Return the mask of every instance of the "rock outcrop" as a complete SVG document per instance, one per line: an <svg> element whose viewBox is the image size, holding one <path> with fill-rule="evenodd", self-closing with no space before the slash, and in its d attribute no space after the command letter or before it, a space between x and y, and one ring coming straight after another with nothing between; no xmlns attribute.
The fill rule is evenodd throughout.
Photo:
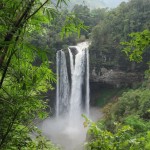
<svg viewBox="0 0 150 150"><path fill-rule="evenodd" d="M119 70L107 69L103 67L103 68L100 69L98 73L96 73L95 68L91 71L90 80L92 82L97 82L105 84L109 84L114 86L118 88L121 87L131 87L138 83L142 81L143 77L143 74L141 73L131 72L127 72Z"/></svg>

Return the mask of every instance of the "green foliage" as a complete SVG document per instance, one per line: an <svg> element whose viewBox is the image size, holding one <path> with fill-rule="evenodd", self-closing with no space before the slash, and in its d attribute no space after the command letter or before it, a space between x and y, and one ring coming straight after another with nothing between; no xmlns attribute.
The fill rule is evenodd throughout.
<svg viewBox="0 0 150 150"><path fill-rule="evenodd" d="M32 37L30 38L31 42L37 48L41 47L39 48L46 50L48 53L49 59L54 60L55 60L55 51L59 50L60 49L66 49L68 45L76 45L77 42L81 42L86 40L88 38L93 26L95 26L100 20L104 18L106 9L97 9L90 11L90 10L87 6L79 5L75 5L71 12L66 9L63 9L58 12L54 13L55 15L51 18L51 22L47 25L42 25L44 32L40 33L37 32L37 30L32 32ZM52 49L51 50L51 51L48 50Z"/></svg>
<svg viewBox="0 0 150 150"><path fill-rule="evenodd" d="M135 114L139 115L145 119L149 119L149 114L150 102L149 104L150 91L149 89L145 89L144 87L144 89L140 88L141 89L133 90L128 91L130 92L126 92L122 95L123 96L119 98L119 100L114 109L117 108L118 108L115 112L116 119L118 117L123 118L121 117L126 116L130 114Z"/></svg>
<svg viewBox="0 0 150 150"><path fill-rule="evenodd" d="M52 63L50 62L50 58L48 58L47 54L51 53L49 48L43 46L39 46L34 43L33 40L34 39L33 35L40 35L41 39L42 39L46 31L46 26L50 26L55 20L60 15L58 7L64 2L66 5L67 0L57 0L56 6L49 0L24 0L26 1L15 0L11 1L7 0L2 0L0 3L0 72L0 149L5 150L14 150L18 149L27 150L57 150L58 148L52 144L52 143L42 136L41 132L35 127L41 119L45 119L49 114L45 111L49 108L48 104L48 100L46 96L47 91L53 89L52 85L56 80L55 75L50 68L52 68ZM81 21L74 22L74 20L70 20L73 22L65 22L65 26L69 26L70 30L78 31L84 25L79 22ZM66 17L68 20L68 14L64 15L62 25ZM59 30L57 33L61 30L57 25L55 30ZM51 31L52 34L52 28Z"/></svg>
<svg viewBox="0 0 150 150"><path fill-rule="evenodd" d="M49 145L45 140L45 144L43 139L40 138L34 124L33 120L38 119L44 119L48 115L45 111L47 107L47 102L43 100L45 96L43 95L49 90L47 89L52 89L52 82L55 82L55 76L51 69L49 69L49 63L45 61L39 66L34 66L33 63L36 57L36 52L28 47L24 46L21 45L17 47L19 49L13 57L12 56L11 66L8 67L7 74L3 83L3 85L0 91L0 116L1 120L0 125L0 129L1 149L16 149L21 147L23 149L38 149L38 147L43 146L43 149ZM37 132L37 140L34 141L29 134L30 133L32 134L33 132ZM49 149L51 148L46 148Z"/></svg>
<svg viewBox="0 0 150 150"><path fill-rule="evenodd" d="M85 26L88 26L88 30L87 31L85 30L81 30L81 35L83 35L87 38L89 38L89 34L91 33L92 29L99 21L103 20L106 13L105 13L107 9L98 9L90 10L88 6L84 5L80 5L76 4L73 8L72 11L77 17L78 18L83 22Z"/></svg>
<svg viewBox="0 0 150 150"><path fill-rule="evenodd" d="M10 141L9 140L6 147L3 146L1 149L3 150L7 149L8 150L15 150L21 148L23 150L30 150L28 149L37 150L59 150L59 148L58 148L48 140L45 137L44 138L38 130L39 134L37 135L33 135L33 134L29 136L28 132L29 132L26 128L26 126L21 125L17 125L15 128L15 129L11 135L12 136L13 136ZM37 129L34 129L34 133L36 131L37 133Z"/></svg>
<svg viewBox="0 0 150 150"><path fill-rule="evenodd" d="M143 58L143 54L147 47L149 47L150 43L150 32L149 30L145 30L142 32L138 32L129 34L129 36L133 39L128 42L122 42L121 44L126 46L123 51L124 51L129 58L131 62L132 61L141 62Z"/></svg>
<svg viewBox="0 0 150 150"><path fill-rule="evenodd" d="M127 41L126 52L126 53L132 57L129 59L133 59L133 57L132 53L137 53L135 57L140 57L140 56L143 52L142 48L145 48L147 42L148 43L149 36L149 32L150 8L150 0L145 1L141 0L131 0L127 3L121 3L117 8L110 10L106 10L101 12L102 18L99 22L93 29L91 34L91 38L92 42L90 48L90 56L91 54L90 60L91 64L90 64L93 69L94 66L97 71L101 67L110 68L128 71L143 71L148 67L147 64L150 55L148 46L143 57L143 62L137 64L133 66L133 63L128 60L125 56L125 53L122 53L122 49L124 48L120 43L120 42L129 40L128 34L134 32L130 35L133 37L129 43ZM144 40L140 43L140 51L136 50L138 45L137 41L138 41L140 37ZM142 30L146 30L142 33L134 33L135 32L139 32L144 31ZM138 34L138 36L136 40L135 38L137 34ZM140 61L141 57L137 59Z"/></svg>
<svg viewBox="0 0 150 150"><path fill-rule="evenodd" d="M79 34L77 35L80 36L80 30L83 29L85 30L89 28L87 27L85 27L82 21L74 16L75 15L71 15L67 17L65 21L65 23L62 29L61 33L61 37L63 38L65 34L66 35L68 36L74 32L75 34L75 32Z"/></svg>
<svg viewBox="0 0 150 150"><path fill-rule="evenodd" d="M143 150L149 150L146 148L149 148L149 132L148 132L144 135L140 137L137 136L137 137L133 135L135 131L134 132L133 128L128 125L121 126L120 124L116 123L115 124L115 132L113 133L103 129L103 130L96 125L97 124L93 122L88 119L84 116L85 120L85 124L89 126L88 133L89 138L87 143L85 143L85 149L88 150L98 150L96 149L103 150L127 150L125 149L132 150L138 150L136 149Z"/></svg>
<svg viewBox="0 0 150 150"><path fill-rule="evenodd" d="M48 59L55 62L55 55L57 50L64 49L68 49L66 48L70 45L76 45L77 42L80 42L85 40L85 36L83 35L82 34L82 29L84 32L88 32L88 27L85 25L84 25L82 20L77 17L77 15L72 12L67 11L69 10L63 9L65 10L60 10L51 21L50 24L42 25L43 30L45 30L42 33L34 30L31 34L33 36L29 37L29 38L31 42L35 47L39 49L39 48L46 52L48 56Z"/></svg>
<svg viewBox="0 0 150 150"><path fill-rule="evenodd" d="M143 132L150 130L150 123L147 121L145 121L138 116L134 115L129 115L131 116L126 117L124 121L124 123L129 125L134 129L136 130L134 131L138 132L136 133Z"/></svg>
<svg viewBox="0 0 150 150"><path fill-rule="evenodd" d="M146 72L146 77L144 82L142 86L137 89L133 90L129 90L128 92L124 92L120 98L115 102L108 104L104 109L104 117L103 121L99 121L102 125L94 123L89 120L84 116L85 120L84 126L86 127L89 126L88 134L89 138L85 146L86 150L100 149L101 150L127 150L125 149L132 150L148 150L150 147L149 133L150 127L150 99L149 101L150 94L149 81L150 73L148 69ZM131 41L124 43L128 46L125 50L131 60L138 61L142 59L141 55L147 46L149 46L149 36L144 36L150 31L145 31L141 33L135 33L131 34L135 39ZM133 50L132 47L137 48ZM142 51L141 54L139 51ZM137 53L139 52L139 56Z"/></svg>
<svg viewBox="0 0 150 150"><path fill-rule="evenodd" d="M150 127L149 114L150 107L149 102L150 92L148 87L144 84L144 86L139 88L135 90L129 90L128 92L124 92L122 96L115 102L108 104L105 107L103 113L104 111L104 116L105 118L97 123L94 123L84 116L85 120L84 126L86 127L89 126L87 144L86 142L85 149L90 150L96 149L105 150L127 150L125 149L134 150L139 149L144 150L148 150L150 145L149 134Z"/></svg>
<svg viewBox="0 0 150 150"><path fill-rule="evenodd" d="M101 91L100 97L101 98L97 99L96 104L96 106L100 106L101 107L106 105L110 100L117 99L117 97L121 95L125 90L126 89L121 88L123 89L112 88L108 89L110 88L105 88L107 89L103 88L99 91Z"/></svg>
<svg viewBox="0 0 150 150"><path fill-rule="evenodd" d="M104 119L96 123L91 122L88 118L84 117L85 121L84 125L85 127L89 126L87 142L84 149L91 150L127 150L149 150L150 148L149 132L150 128L150 89L149 82L150 76L150 72L148 69L146 72L146 77L141 87L124 92L120 98L113 102L108 104L104 109ZM100 66L111 67L115 67L121 69L115 64L120 63L119 58L118 61L115 57L122 58L121 53L122 47L119 46L120 41L126 40L128 41L127 35L130 33L131 40L128 42L124 42L121 44L125 45L124 52L127 54L131 61L139 62L143 60L147 63L148 59L145 59L149 49L150 39L149 40L150 35L148 26L150 1L131 0L127 3L123 3L117 8L108 12L105 19L96 26L93 31L92 36L91 54L93 54L92 62L94 66L97 62L97 58ZM107 63L110 61L112 62L111 66ZM122 62L127 63L124 59L120 61ZM145 18L146 15L148 18Z"/></svg>
<svg viewBox="0 0 150 150"><path fill-rule="evenodd" d="M100 146L100 149L108 149L104 147L102 147L102 143L106 144L104 141L108 135L107 133L109 131L110 132L112 137L109 139L113 139L113 141L110 140L108 143L116 143L115 138L117 134L119 140L117 142L119 141L118 147L111 148L114 149L122 150L127 149L135 150L138 149L144 150L148 150L150 145L149 140L150 121L149 120L150 104L149 100L150 94L149 83L149 74L147 71L146 78L146 79L141 87L137 88L139 89L131 90L131 89L126 92L124 92L120 98L117 101L110 103L104 107L104 116L105 118L101 121L99 121L99 123L103 124L99 126L99 124L95 124L99 131L100 130L102 131L97 133L101 134L99 135L104 135L101 140L99 137L93 138L93 135L95 135L95 129L91 125L90 129L90 131L92 127L91 139L87 144L87 149L93 148L98 149L97 146ZM131 132L123 132L120 136L119 131L120 130L121 132L124 127L125 126L129 126L128 127L133 130L128 130ZM117 127L114 123L114 122L119 122L119 124L117 123ZM93 146L93 142L95 146L95 142L97 143L96 147ZM122 137L124 139L121 141Z"/></svg>

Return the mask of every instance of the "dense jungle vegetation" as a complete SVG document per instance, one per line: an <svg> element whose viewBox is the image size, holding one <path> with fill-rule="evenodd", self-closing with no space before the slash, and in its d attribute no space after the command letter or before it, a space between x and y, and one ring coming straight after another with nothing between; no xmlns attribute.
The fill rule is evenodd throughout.
<svg viewBox="0 0 150 150"><path fill-rule="evenodd" d="M133 32L141 32L146 29L149 30L150 26L149 22L150 18L150 9L149 11L150 5L150 1L144 0L132 0L127 3L123 2L122 2L119 7L116 8L112 10L104 12L105 16L105 17L101 18L100 22L93 29L91 37L92 39L92 44L90 48L91 58L91 67L96 65L96 69L98 72L98 68L103 67L116 69L123 70L131 72L134 71L141 72L148 68L147 61L149 60L150 52L148 51L145 52L143 58L144 56L143 62L139 63L131 62L128 59L122 51L123 47L120 43L120 42L127 41L131 38L127 35Z"/></svg>
<svg viewBox="0 0 150 150"><path fill-rule="evenodd" d="M38 121L47 117L51 112L48 103L47 91L53 89L53 84L57 81L53 72L55 69L53 65L56 51L63 48L65 49L68 45L75 44L80 41L91 39L90 54L90 66L97 69L103 66L108 68L112 68L124 70L128 72L133 71L139 72L140 71L145 72L145 78L141 86L136 89L129 90L120 97L108 104L103 109L105 118L97 123L94 123L85 117L85 121L84 126L89 128L88 132L89 136L85 145L85 149L92 150L150 150L150 72L149 68L150 48L150 0L131 0L127 3L123 2L115 9L102 8L90 10L86 5L75 5L71 11L65 9L61 9L61 4L70 3L64 0L59 0L55 2L48 0L12 0L1 0L0 3L0 149L5 150L55 150L59 149L48 140L42 136L41 131L35 126Z"/></svg>
<svg viewBox="0 0 150 150"><path fill-rule="evenodd" d="M94 123L88 119L84 116L85 120L84 125L85 127L90 126L88 131L89 137L88 141L85 146L87 150L97 149L108 150L123 150L127 149L132 150L149 150L150 148L150 105L150 70L148 69L145 73L145 79L140 87L136 89L131 89L123 93L122 96L107 104L103 109L104 115L104 119L103 119L96 123ZM128 42L122 43L127 46L123 49L128 56L131 61L141 62L143 58L142 55L144 52L146 47L149 47L150 41L150 31L146 30L145 31L131 34L132 39Z"/></svg>
<svg viewBox="0 0 150 150"><path fill-rule="evenodd" d="M19 149L23 150L50 149L58 149L53 144L42 136L40 131L36 127L35 125L38 119L43 119L48 116L48 113L44 110L48 107L46 93L49 89L53 89L52 84L56 80L55 76L53 72L50 68L51 63L49 58L47 54L52 52L47 47L38 46L38 42L35 46L34 40L38 38L38 34L42 38L46 32L47 26L51 28L51 24L57 16L60 16L60 7L62 3L67 3L63 0L59 0L54 3L49 0L42 1L38 0L23 0L25 1L17 0L1 0L0 3L0 150L15 150ZM63 26L61 36L64 36L64 34L68 34L73 31L79 33L81 27L83 27L83 23L73 15L68 13L63 19ZM54 38L52 31L51 33L54 41ZM47 33L47 35L52 36ZM51 38L46 38L49 40Z"/></svg>
<svg viewBox="0 0 150 150"><path fill-rule="evenodd" d="M92 54L91 59L91 65L103 66L109 68L125 70L128 72L133 71L139 72L145 71L145 77L143 82L141 86L136 89L131 89L123 93L122 96L107 104L103 109L104 115L104 119L98 122L99 123L94 123L85 117L85 121L84 125L89 127L88 134L90 135L88 141L85 145L86 149L91 150L95 149L108 150L126 150L124 149L133 150L150 150L150 97L150 89L149 85L150 73L149 67L150 33L150 20L149 16L150 12L150 1L140 0L132 0L127 3L123 3L117 8L107 12L106 16L94 28L92 32L92 42L91 49L90 53ZM132 63L134 63L134 68L131 67Z"/></svg>

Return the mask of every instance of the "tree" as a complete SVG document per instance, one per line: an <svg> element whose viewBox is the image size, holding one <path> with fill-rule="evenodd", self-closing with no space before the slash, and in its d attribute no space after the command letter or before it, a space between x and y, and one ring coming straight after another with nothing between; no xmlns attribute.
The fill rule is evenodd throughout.
<svg viewBox="0 0 150 150"><path fill-rule="evenodd" d="M132 0L127 3L121 3L117 8L110 10L106 11L106 12L104 16L106 17L97 24L93 29L91 34L91 38L92 42L90 47L91 61L91 67L95 65L95 61L97 65L95 69L99 70L99 67L102 66L109 69L110 68L117 69L125 71L138 71L142 72L148 67L147 65L147 61L150 55L150 54L147 50L143 56L143 62L137 64L129 61L122 52L123 46L120 45L120 42L129 40L128 34L132 33L133 32L141 32L144 30L149 30L150 10L149 12L150 4L150 0ZM105 58L107 59L102 59Z"/></svg>
<svg viewBox="0 0 150 150"><path fill-rule="evenodd" d="M113 133L101 127L102 125L101 123L97 124L84 117L85 119L84 126L87 127L87 126L89 127L88 131L88 135L89 139L88 140L86 144L85 142L85 149L88 150L94 150L92 149L99 150L126 150L124 149L133 150L139 149L142 150L148 150L150 147L150 141L149 143L150 137L150 133L148 130L144 135L140 135L140 136L135 134L135 131L131 126L127 125L122 125L118 123L114 123L115 125L115 130Z"/></svg>
<svg viewBox="0 0 150 150"><path fill-rule="evenodd" d="M149 30L145 30L142 32L138 32L129 34L129 35L132 39L128 42L123 42L120 44L125 45L125 47L123 51L124 51L129 58L131 62L132 61L141 62L143 58L143 54L147 49L150 45L150 32Z"/></svg>
<svg viewBox="0 0 150 150"><path fill-rule="evenodd" d="M24 0L26 1L15 0L11 1L7 0L1 0L0 5L0 64L1 68L0 73L0 131L0 149L4 150L29 149L55 149L54 146L43 137L41 136L41 132L35 127L35 123L37 120L45 118L48 115L45 110L48 108L47 101L46 93L49 89L53 89L52 84L56 80L55 75L50 68L51 63L48 59L46 54L49 53L43 49L41 50L31 43L31 37L35 30L41 34L43 34L44 28L42 27L46 24L51 23L54 19L57 14L59 15L58 9L61 3L65 3L65 0L58 0L56 4L51 2L50 0L45 0L44 2L40 0ZM66 20L64 20L64 25L62 33L63 36L66 32L69 34L73 31L79 32L83 25L81 21L75 22L76 18L71 16L66 16ZM41 60L38 64L35 63L37 58ZM35 138L32 137L33 134L35 134Z"/></svg>
<svg viewBox="0 0 150 150"><path fill-rule="evenodd" d="M150 125L150 103L149 99L150 95L150 69L146 73L146 79L141 86L137 89L133 89L123 93L123 95L115 102L113 102L104 108L104 114L105 118L101 121L96 124L88 119L84 116L85 120L84 125L85 127L89 126L88 133L89 138L84 147L88 150L96 149L111 150L123 150L127 149L132 150L140 149L142 150L146 150L150 149L150 131L149 133ZM138 62L142 61L142 56L146 49L150 44L150 30L144 30L143 32L131 33L129 36L133 38L128 42L121 43L126 46L123 51L126 53L130 60Z"/></svg>

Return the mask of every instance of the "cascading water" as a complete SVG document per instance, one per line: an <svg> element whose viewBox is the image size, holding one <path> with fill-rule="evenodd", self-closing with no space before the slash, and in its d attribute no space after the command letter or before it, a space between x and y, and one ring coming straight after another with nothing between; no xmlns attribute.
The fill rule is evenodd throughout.
<svg viewBox="0 0 150 150"><path fill-rule="evenodd" d="M57 81L56 98L56 114L57 118L60 114L68 113L67 112L69 108L69 99L70 95L69 88L70 90L68 76L67 70L66 61L65 53L61 50L59 51L58 51L56 55L57 67Z"/></svg>
<svg viewBox="0 0 150 150"><path fill-rule="evenodd" d="M71 46L68 48L70 60L70 65L71 79L70 83L71 87L70 93L68 93L69 82L67 72L68 74L66 63L65 53L62 50L57 52L57 90L57 94L56 99L57 97L56 104L56 116L59 116L59 112L63 112L67 110L69 110L69 117L77 118L81 116L81 113L83 113L82 106L81 106L83 102L81 101L84 101L84 111L88 116L89 114L89 65L88 46L88 42L85 42L81 43L76 46ZM67 103L68 105L67 109L66 110L66 106ZM85 91L83 96L83 90ZM69 100L69 104L68 104L68 100Z"/></svg>
<svg viewBox="0 0 150 150"><path fill-rule="evenodd" d="M68 48L70 60L70 64L71 74L71 83L72 81L72 77L74 70L74 66L73 55L70 48Z"/></svg>
<svg viewBox="0 0 150 150"><path fill-rule="evenodd" d="M89 118L90 101L90 91L89 78L89 51L87 48L86 53L86 113Z"/></svg>
<svg viewBox="0 0 150 150"><path fill-rule="evenodd" d="M82 92L83 76L85 68L85 63L84 65L85 61L84 59L85 57L84 58L85 55L83 50L82 52L80 48L77 48L78 52L75 57L75 63L74 70L70 72L73 72L72 77L72 85L71 89L70 106L70 118L72 118L73 117L75 121L79 116L80 118L81 110L81 106L82 96Z"/></svg>

